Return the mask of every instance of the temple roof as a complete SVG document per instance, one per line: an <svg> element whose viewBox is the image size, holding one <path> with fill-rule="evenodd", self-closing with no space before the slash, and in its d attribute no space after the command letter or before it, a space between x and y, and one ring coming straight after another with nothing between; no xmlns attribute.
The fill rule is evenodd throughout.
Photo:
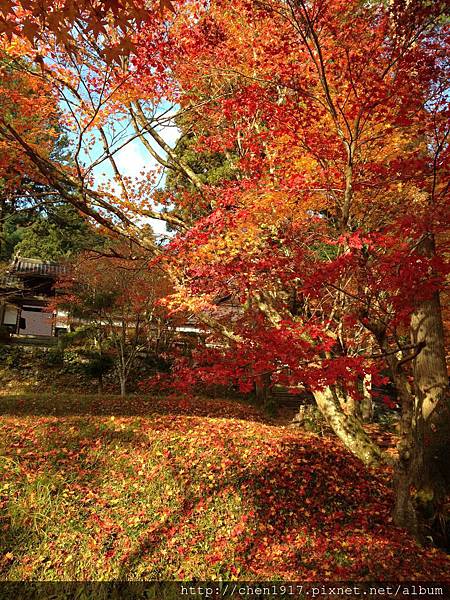
<svg viewBox="0 0 450 600"><path fill-rule="evenodd" d="M40 276L54 278L60 277L66 274L68 269L66 265L59 263L30 258L25 258L16 256L8 269L8 273L13 276L20 276L25 275Z"/></svg>

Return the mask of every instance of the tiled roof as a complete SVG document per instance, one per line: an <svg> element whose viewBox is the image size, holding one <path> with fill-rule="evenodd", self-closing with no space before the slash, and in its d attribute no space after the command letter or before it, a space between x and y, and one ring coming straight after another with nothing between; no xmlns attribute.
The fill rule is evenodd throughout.
<svg viewBox="0 0 450 600"><path fill-rule="evenodd" d="M20 257L15 257L13 262L8 271L10 275L20 276L21 275L33 275L51 277L59 277L67 273L67 266L59 263L43 261L39 259L24 258Z"/></svg>

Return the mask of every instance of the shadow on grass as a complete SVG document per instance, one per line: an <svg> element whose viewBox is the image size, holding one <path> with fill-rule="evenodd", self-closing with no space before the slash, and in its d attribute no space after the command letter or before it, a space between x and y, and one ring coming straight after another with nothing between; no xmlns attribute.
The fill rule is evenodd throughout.
<svg viewBox="0 0 450 600"><path fill-rule="evenodd" d="M0 396L0 416L16 415L55 416L87 415L100 416L145 416L161 414L222 418L233 418L261 422L272 422L260 410L248 404L242 403L236 400L216 399L197 397L131 396L124 398L114 395L83 395L61 394L56 395L46 394L22 394L20 395L6 395Z"/></svg>
<svg viewBox="0 0 450 600"><path fill-rule="evenodd" d="M193 404L180 399L97 397L84 398L6 397L0 398L1 414L25 419L14 419L13 445L5 445L5 457L15 460L19 493L26 484L26 473L37 473L76 492L69 504L84 542L91 534L92 516L103 521L105 543L99 547L96 562L102 556L106 562L111 551L124 554L111 570L115 580L130 580L139 576L161 579L179 576L190 555L213 578L231 578L233 567L254 578L291 578L298 573L313 580L333 575L336 579L357 580L368 576L396 579L397 573L425 572L425 554L388 522L392 498L382 479L366 471L359 461L330 439L309 435L303 436L262 426L254 440L248 440L248 423L206 421L209 416L254 421L248 408L232 402L199 400ZM29 506L23 505L21 515L4 528L0 549L19 557L35 552L44 539L55 540L64 533L65 515L49 511L48 520L35 528L36 545L29 544L33 515L43 511L48 503L46 490L37 506L35 490L28 490ZM156 463L155 445L159 445L162 469L156 477L154 496L163 507L166 475L179 496L163 522L153 519L151 503L145 503L145 476ZM126 553L120 546L122 539L109 532L105 518L113 518L123 531L130 515L138 510L144 511L142 526ZM120 510L105 497L116 476L125 479L125 486L117 488L122 502ZM224 503L231 498L240 504L234 513L232 504L221 514L230 524L219 525L218 511L223 498ZM141 475L136 464L140 451L148 471ZM230 465L218 473L214 460L228 459ZM66 578L81 576L60 563ZM153 418L114 420L88 417L149 417ZM208 525L203 523L205 501L209 501ZM190 465L187 450L195 446L195 461ZM210 538L195 541L202 526ZM7 501L1 510L7 520L10 506ZM60 557L50 548L50 560L61 561ZM89 565L91 573L98 576L98 564ZM212 448L216 450L213 458L203 452ZM131 484L137 485L135 496L127 488ZM195 433L207 433L195 442ZM39 440L35 435L35 425L40 427ZM179 539L184 555L173 541ZM35 415L45 417L36 425ZM163 563L172 560L173 570ZM49 489L48 498L59 491ZM174 452L168 450L169 441L174 445ZM37 566L32 577L41 574Z"/></svg>
<svg viewBox="0 0 450 600"><path fill-rule="evenodd" d="M160 435L167 431L169 436L203 427L205 416L242 418L251 419L247 409L234 402L202 400L187 402L182 399L97 397L70 397L32 396L9 396L0 398L0 429L5 435L1 450L0 472L4 472L6 486L0 492L0 555L13 556L15 561L28 554L36 554L42 543L57 539L59 533L64 534L66 513L52 509L60 500L63 492L68 493L72 504L76 503L78 524L84 525L83 535L89 536L89 520L95 511L98 490L112 482L110 455L133 456L135 449L160 443ZM11 565L0 560L0 572L6 573ZM135 466L124 464L128 471ZM114 517L114 507L109 510Z"/></svg>
<svg viewBox="0 0 450 600"><path fill-rule="evenodd" d="M298 573L311 573L311 580L323 575L323 570L332 569L335 578L363 577L373 574L385 551L386 540L393 543L405 537L391 529L391 537L386 537L386 523L389 519L390 493L380 481L376 482L361 466L359 462L344 451L332 447L318 448L300 439L289 444L281 456L273 457L254 465L250 464L239 455L233 457L235 473L224 476L213 486L201 493L195 491L194 486L186 485L183 503L178 513L143 537L124 563L118 576L121 581L133 578L137 567L145 563L153 567L159 560L171 537L182 534L196 523L195 506L208 495L212 498L231 488L241 495L247 514L251 516L251 530L246 528L232 540L235 550L229 553L220 569L214 571L213 578L229 579L234 567L238 567L247 579L293 577ZM225 539L220 535L211 546L220 554ZM401 550L391 573L404 566ZM203 557L205 562L216 560L212 555ZM378 536L381 544L375 544ZM367 551L361 552L367 544ZM411 567L415 564L412 556Z"/></svg>

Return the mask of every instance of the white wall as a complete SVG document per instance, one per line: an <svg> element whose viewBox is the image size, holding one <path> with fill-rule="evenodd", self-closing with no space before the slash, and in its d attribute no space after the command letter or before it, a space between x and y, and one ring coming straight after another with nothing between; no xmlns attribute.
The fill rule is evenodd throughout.
<svg viewBox="0 0 450 600"><path fill-rule="evenodd" d="M15 307L10 305L6 305L5 310L5 312L3 318L3 324L8 325L16 325L18 309Z"/></svg>
<svg viewBox="0 0 450 600"><path fill-rule="evenodd" d="M20 318L25 320L25 327L19 329L19 334L42 336L52 336L52 314L47 312L38 312L35 310L27 310L27 307L24 307L21 312Z"/></svg>

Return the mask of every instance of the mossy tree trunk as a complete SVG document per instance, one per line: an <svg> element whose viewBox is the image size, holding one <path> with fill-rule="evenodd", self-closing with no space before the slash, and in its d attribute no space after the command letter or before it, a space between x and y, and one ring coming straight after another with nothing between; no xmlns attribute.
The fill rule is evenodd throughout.
<svg viewBox="0 0 450 600"><path fill-rule="evenodd" d="M343 395L339 390L333 387L328 387L321 391L314 391L314 396L319 409L333 430L346 447L367 466L377 466L382 462L383 458L382 451L370 438L364 430L361 422L358 418L351 414L347 414L343 411L341 398Z"/></svg>
<svg viewBox="0 0 450 600"><path fill-rule="evenodd" d="M446 361L444 329L439 295L436 291L431 297L418 305L411 318L411 340L414 346L422 349L412 361L412 369L414 377L414 391L415 399L413 421L413 438L414 444L410 467L412 488L417 516L422 528L422 537L431 536L436 542L438 538L448 536L449 515L445 516L441 510L446 496L450 491L450 402ZM431 236L427 236L419 248L425 256L431 257L435 254L434 241ZM445 531L445 518L447 530Z"/></svg>

